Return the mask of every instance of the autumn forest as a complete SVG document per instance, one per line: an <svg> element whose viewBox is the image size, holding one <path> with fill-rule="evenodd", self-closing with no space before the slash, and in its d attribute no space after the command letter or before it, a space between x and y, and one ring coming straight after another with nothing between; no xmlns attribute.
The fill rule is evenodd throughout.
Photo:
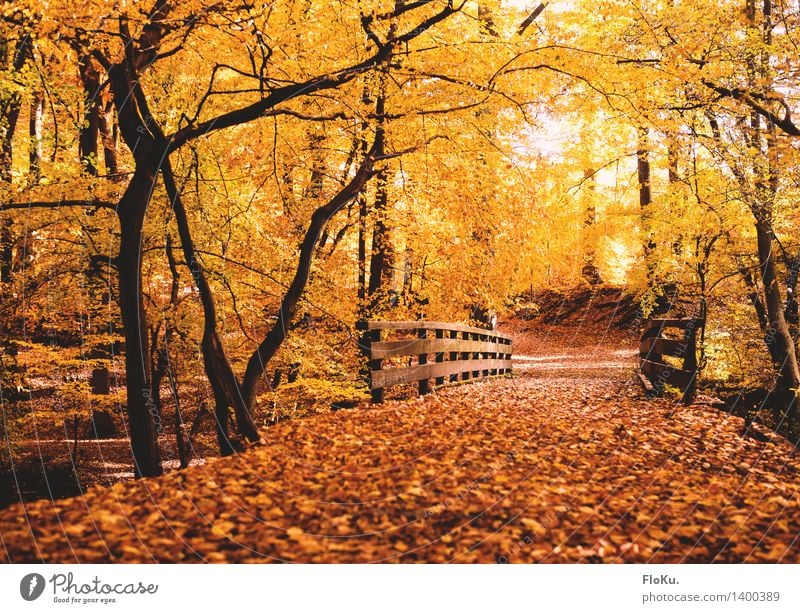
<svg viewBox="0 0 800 613"><path fill-rule="evenodd" d="M234 1L102 0L39 2L0 2L0 560L11 562L295 561L304 562L799 562L800 394L800 212L800 4L795 0L489 0Z"/></svg>

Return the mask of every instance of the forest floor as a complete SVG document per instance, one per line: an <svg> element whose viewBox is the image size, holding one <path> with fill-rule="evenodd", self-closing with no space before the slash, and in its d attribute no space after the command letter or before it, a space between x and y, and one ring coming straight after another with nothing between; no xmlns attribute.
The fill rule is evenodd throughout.
<svg viewBox="0 0 800 613"><path fill-rule="evenodd" d="M669 399L646 400L635 375L635 337L587 319L579 325L516 320L505 326L515 337L515 376L441 389L421 399L389 401L277 424L264 432L264 444L232 458L216 459L160 478L121 482L109 488L93 487L80 497L13 505L0 512L0 560L62 562L258 562L262 561L331 562L800 562L800 455L776 434L769 443L741 436L743 419L716 410L702 400L688 407Z"/></svg>

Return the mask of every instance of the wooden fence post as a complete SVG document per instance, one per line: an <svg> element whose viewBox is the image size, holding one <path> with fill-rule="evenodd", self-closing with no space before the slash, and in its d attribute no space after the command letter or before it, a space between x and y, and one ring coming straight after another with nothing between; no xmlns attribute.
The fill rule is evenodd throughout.
<svg viewBox="0 0 800 613"><path fill-rule="evenodd" d="M451 351L449 355L449 361L457 361L459 358L459 353L456 351ZM457 340L458 336L458 332L452 329L449 334L451 340ZM458 382L458 374L456 373L450 375L450 382Z"/></svg>
<svg viewBox="0 0 800 613"><path fill-rule="evenodd" d="M370 372L370 382L372 379L372 372L379 371L381 370L383 360L379 359L372 359L372 344L381 341L381 330L378 329L367 332L367 337L370 345L368 350L370 358L368 365ZM371 398L373 403L382 403L384 399L384 389L382 388L371 389Z"/></svg>
<svg viewBox="0 0 800 613"><path fill-rule="evenodd" d="M436 339L444 339L444 330L440 329L435 329L435 335ZM444 360L444 352L439 352L436 354L435 361L437 363L442 363ZM440 386L444 384L444 377L440 376L435 379L435 385Z"/></svg>
<svg viewBox="0 0 800 613"><path fill-rule="evenodd" d="M461 360L469 360L472 354L468 352L461 352L460 357ZM462 381L465 381L471 379L471 373L465 370L462 374ZM462 340L469 340L471 335L467 332L462 332Z"/></svg>
<svg viewBox="0 0 800 613"><path fill-rule="evenodd" d="M481 354L478 352L472 352L471 356L473 360L479 360ZM475 370L471 372L473 378L478 378L481 374L481 370ZM474 333L470 335L472 340L475 341L479 341L479 335Z"/></svg>
<svg viewBox="0 0 800 613"><path fill-rule="evenodd" d="M424 395L430 393L430 385L429 381L426 377L425 379L420 379L418 387L419 391L419 395ZM427 364L428 360L427 353L421 353L418 358L419 365L423 365ZM427 330L423 328L418 330L418 338L423 340L427 338Z"/></svg>

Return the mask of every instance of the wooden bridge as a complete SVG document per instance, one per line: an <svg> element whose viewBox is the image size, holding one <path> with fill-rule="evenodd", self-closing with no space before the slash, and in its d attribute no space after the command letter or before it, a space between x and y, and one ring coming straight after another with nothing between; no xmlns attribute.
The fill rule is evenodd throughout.
<svg viewBox="0 0 800 613"><path fill-rule="evenodd" d="M485 329L458 324L423 321L402 322L377 321L360 323L359 328L366 330L367 342L366 351L369 362L369 378L373 402L382 402L385 389L396 385L417 382L420 395L428 393L431 388L431 379L438 386L453 382L466 381L489 376L504 375L512 371L512 340L509 336ZM397 365L399 360L405 365Z"/></svg>
<svg viewBox="0 0 800 613"><path fill-rule="evenodd" d="M365 331L365 351L368 361L369 381L373 402L383 402L385 389L402 384L417 383L419 395L430 393L432 380L435 386L493 376L509 374L512 370L512 338L494 331L460 324L424 321L375 321L358 323L358 328ZM649 395L661 395L667 385L680 390L684 402L690 403L695 393L698 366L696 340L697 331L705 324L702 319L654 319L645 321L639 347L639 376Z"/></svg>

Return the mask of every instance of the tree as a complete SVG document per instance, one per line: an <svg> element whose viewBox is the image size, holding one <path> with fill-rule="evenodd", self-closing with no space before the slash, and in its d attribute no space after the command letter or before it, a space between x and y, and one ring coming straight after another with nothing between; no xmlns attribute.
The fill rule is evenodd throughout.
<svg viewBox="0 0 800 613"><path fill-rule="evenodd" d="M407 45L463 8L449 1L433 11L424 4L399 5L391 12L377 12L360 20L368 41L350 64L339 61L331 68L288 81L267 75L265 62L260 72L242 76L260 81L258 99L242 104L238 98L253 98L246 89L241 96L231 95L217 112L206 113L214 92L219 65L212 69L210 85L191 119L168 134L159 118L170 115L166 109L151 108L151 98L143 83L162 61L182 52L189 37L203 27L221 29L220 23L255 18L266 23L270 15L263 12L254 16L249 8L224 9L215 5L197 10L157 1L147 13L136 32L130 14L119 13L118 32L109 38L98 31L90 40L84 40L82 26L64 37L74 42L80 40L82 75L90 120L82 141L82 156L89 159L90 174L96 167L97 90L93 62L97 62L106 74L119 124L119 133L131 154L132 175L115 208L119 220L120 240L115 263L118 275L119 299L125 333L127 408L136 475L153 475L161 472L157 435L154 427L146 313L141 295L142 279L140 249L148 207L157 188L159 173L176 209L176 218L180 216L179 198L169 157L190 143L209 134L252 122L265 116L296 115L296 110L272 110L295 99L342 87L380 65L398 47ZM250 357L241 386L236 382L215 331L212 301L203 281L202 263L192 256L191 244L182 245L189 267L194 273L206 316L204 351L206 370L215 392L221 445L226 453L233 449L227 438L227 407L234 406L240 432L250 441L259 440L252 414L255 391L265 367L286 336L286 331L308 277L309 260L327 215L332 215L357 194L377 155L369 154L346 187L312 217L301 248L295 280L290 284L279 310L278 320ZM398 19L403 25L382 38L374 27ZM250 35L263 42L263 32L256 25ZM55 7L49 18L56 21L60 7ZM191 238L185 228L180 233L184 240ZM180 116L186 118L193 115L185 111ZM233 28L236 37L242 28ZM62 201L51 206L70 204Z"/></svg>

